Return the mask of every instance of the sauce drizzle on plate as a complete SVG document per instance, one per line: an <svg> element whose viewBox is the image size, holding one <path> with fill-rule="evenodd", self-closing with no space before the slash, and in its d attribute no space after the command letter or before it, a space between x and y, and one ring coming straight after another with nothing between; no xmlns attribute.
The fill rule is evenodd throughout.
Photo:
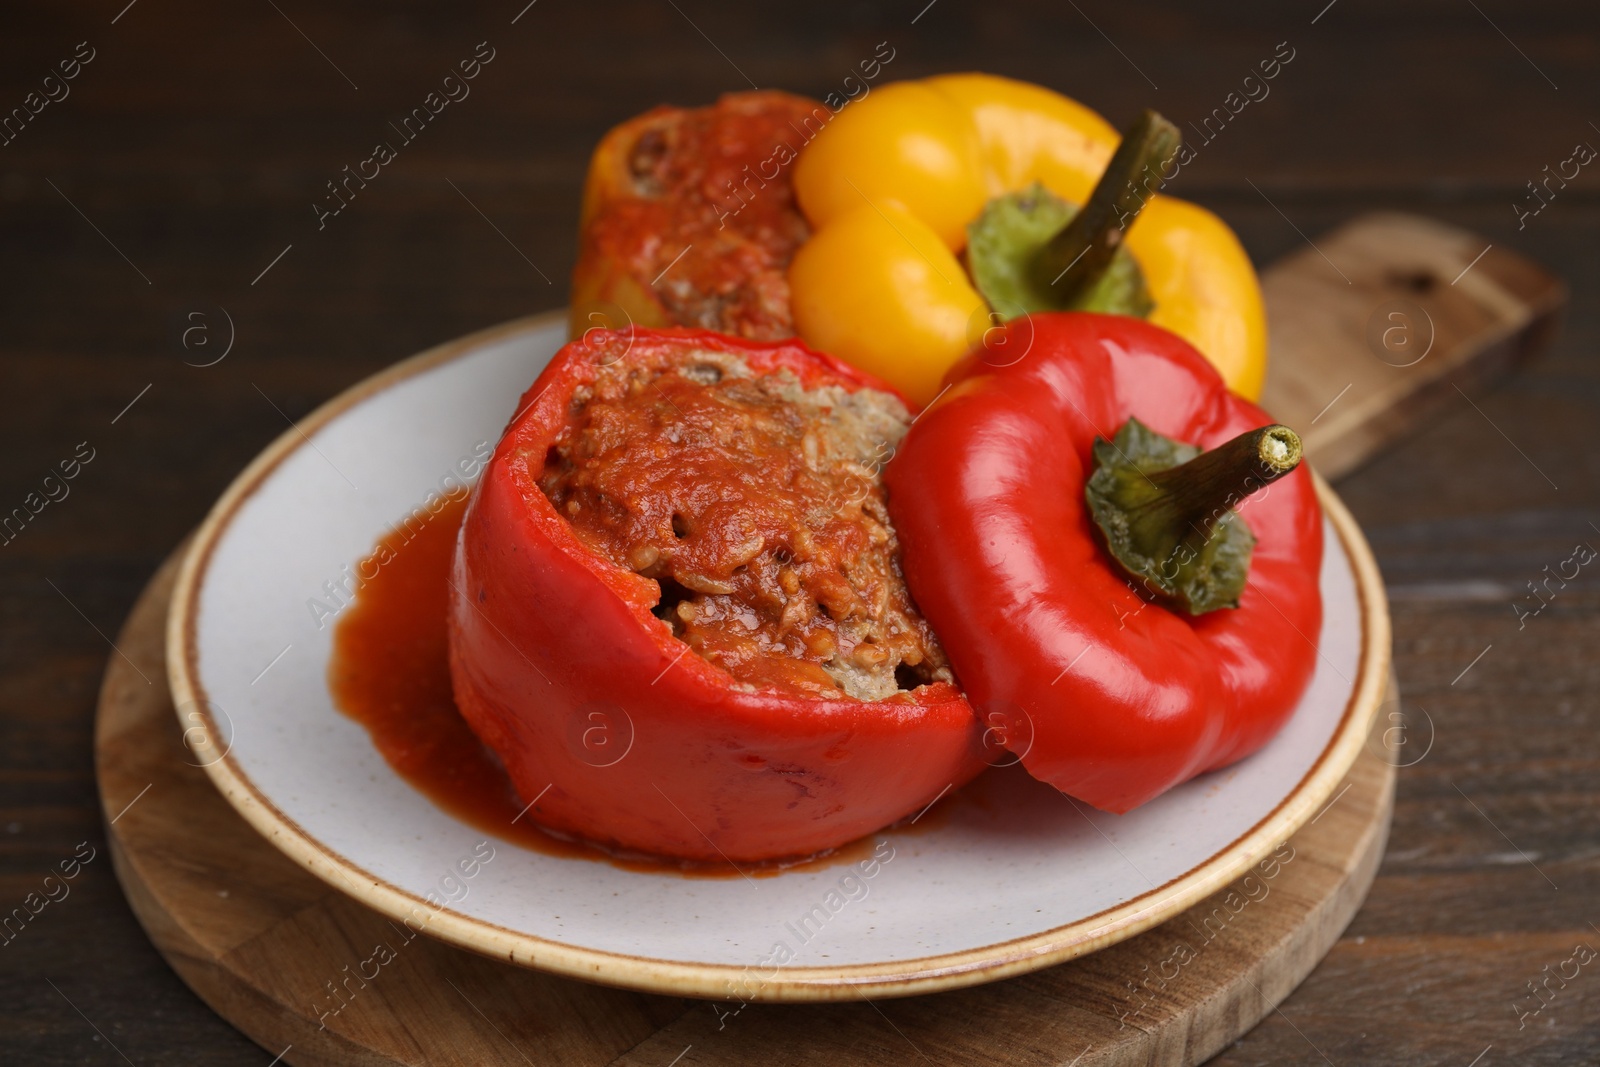
<svg viewBox="0 0 1600 1067"><path fill-rule="evenodd" d="M532 822L497 758L477 738L455 707L448 664L446 618L450 566L466 503L464 499L418 515L386 533L355 569L362 583L335 623L328 681L336 708L366 727L376 747L395 772L444 811L485 833L546 855L605 862L631 870L696 877L772 876L784 870L821 867L867 859L880 832L799 864L687 865L646 857L614 855L589 844L556 837ZM935 810L920 820L919 830L943 812Z"/></svg>

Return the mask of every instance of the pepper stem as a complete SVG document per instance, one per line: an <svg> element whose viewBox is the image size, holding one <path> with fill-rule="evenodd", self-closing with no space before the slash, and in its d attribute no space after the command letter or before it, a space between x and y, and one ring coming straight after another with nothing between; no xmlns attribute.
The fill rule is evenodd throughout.
<svg viewBox="0 0 1600 1067"><path fill-rule="evenodd" d="M1235 512L1248 496L1297 468L1304 452L1298 435L1286 426L1272 425L1244 433L1207 452L1166 438L1130 418L1112 441L1097 440L1093 451L1098 464L1085 489L1093 519L1105 536L1108 549L1119 565L1151 595L1195 615L1223 607L1236 606L1247 577L1255 537Z"/></svg>
<svg viewBox="0 0 1600 1067"><path fill-rule="evenodd" d="M1057 291L1063 306L1092 285L1105 273L1125 238L1127 230L1155 190L1163 183L1161 173L1182 145L1180 129L1153 110L1146 109L1132 122L1085 205L1039 252L1032 267L1034 280Z"/></svg>
<svg viewBox="0 0 1600 1067"><path fill-rule="evenodd" d="M1250 494L1292 471L1301 460L1303 449L1298 435L1289 427L1276 424L1245 433L1178 466L1146 474L1158 491L1148 500L1128 509L1130 535L1138 542L1154 546L1169 543L1197 549L1209 539L1218 521L1243 501Z"/></svg>

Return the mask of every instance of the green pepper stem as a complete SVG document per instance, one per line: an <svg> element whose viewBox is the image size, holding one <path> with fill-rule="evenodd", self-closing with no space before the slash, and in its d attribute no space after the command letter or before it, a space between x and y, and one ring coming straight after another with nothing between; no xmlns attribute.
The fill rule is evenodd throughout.
<svg viewBox="0 0 1600 1067"><path fill-rule="evenodd" d="M1131 123L1090 197L1069 223L1041 249L1032 267L1034 280L1057 291L1062 304L1071 300L1101 277L1124 240L1128 229L1154 191L1164 182L1161 173L1182 145L1179 128L1154 111L1146 109Z"/></svg>
<svg viewBox="0 0 1600 1067"><path fill-rule="evenodd" d="M1197 551L1209 540L1217 523L1249 495L1296 469L1304 453L1300 437L1289 427L1277 424L1244 433L1180 465L1145 475L1158 491L1127 510L1129 536L1134 544L1148 546L1166 545L1185 546Z"/></svg>

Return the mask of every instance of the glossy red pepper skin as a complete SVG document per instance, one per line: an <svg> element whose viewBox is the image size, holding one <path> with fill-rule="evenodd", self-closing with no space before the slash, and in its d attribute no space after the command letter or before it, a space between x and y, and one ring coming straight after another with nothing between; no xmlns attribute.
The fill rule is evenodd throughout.
<svg viewBox="0 0 1600 1067"><path fill-rule="evenodd" d="M1191 618L1140 598L1108 555L1087 513L1084 491L1096 435L1110 439L1131 415L1167 437L1208 448L1273 421L1255 405L1227 391L1218 374L1188 342L1133 318L1064 312L1015 321L951 370L945 394L920 416L884 472L909 588L937 633L980 718L1014 750L1034 776L1102 810L1123 813L1200 773L1228 765L1261 747L1283 725L1310 680L1321 626L1320 570L1323 522L1310 470L1303 466L1245 501L1239 512L1258 539L1240 606Z"/></svg>
<svg viewBox="0 0 1600 1067"><path fill-rule="evenodd" d="M534 820L547 827L619 850L717 864L804 856L844 844L916 811L983 768L976 717L955 686L935 683L880 703L809 699L739 687L723 670L689 651L650 610L660 597L657 583L599 557L579 540L536 483L577 387L594 380L598 362L615 359L623 333L594 330L561 350L523 398L471 498L455 555L450 606L450 658L456 702L472 728L500 756ZM734 352L758 373L788 368L805 384L892 390L851 367L792 342L746 342L706 331L638 329L624 360L662 349Z"/></svg>

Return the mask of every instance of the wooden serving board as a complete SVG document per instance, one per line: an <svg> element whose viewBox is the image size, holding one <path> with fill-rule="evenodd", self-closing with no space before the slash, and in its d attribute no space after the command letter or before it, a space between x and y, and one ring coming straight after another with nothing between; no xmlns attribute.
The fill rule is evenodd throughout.
<svg viewBox="0 0 1600 1067"><path fill-rule="evenodd" d="M1465 404L1478 386L1550 342L1567 299L1566 284L1529 259L1473 233L1430 219L1395 212L1360 216L1272 266L1262 276L1270 333L1270 361L1261 406L1301 434L1310 460L1330 481L1372 459L1443 406Z"/></svg>
<svg viewBox="0 0 1600 1067"><path fill-rule="evenodd" d="M101 690L96 727L96 763L113 865L136 915L172 967L208 1004L284 1063L300 1065L592 1064L597 1065L872 1065L929 1060L942 1064L1190 1065L1202 1062L1252 1027L1310 972L1354 916L1377 871L1389 825L1396 771L1376 740L1362 753L1333 802L1261 867L1178 918L1086 958L992 985L903 1000L817 1005L724 1005L612 989L516 967L419 936L368 982L351 981L348 1006L326 1019L330 983L342 984L378 943L400 943L390 923L303 870L255 832L215 790L187 747L165 683L165 620L180 549L153 578L122 629Z"/></svg>
<svg viewBox="0 0 1600 1067"><path fill-rule="evenodd" d="M1252 1027L1310 972L1352 918L1376 873L1386 839L1396 773L1375 738L1326 809L1289 841L1270 871L1258 869L1174 920L1090 956L1001 983L906 1000L820 1005L719 1005L604 988L508 965L419 937L369 981L345 984L356 993L338 1015L318 1018L317 1010L377 944L397 939L389 922L307 873L250 828L218 794L187 748L165 684L164 623L179 551L152 580L124 627L106 674L97 719L95 755L113 862L135 912L165 958L206 1002L284 1063L304 1065L548 1063L602 1065L978 1063L1106 1065L1187 1065L1202 1062ZM1361 217L1265 273L1274 358L1262 404L1305 437L1313 462L1331 478L1376 455L1425 414L1546 341L1566 294L1560 282L1529 261L1469 233L1406 215Z"/></svg>

